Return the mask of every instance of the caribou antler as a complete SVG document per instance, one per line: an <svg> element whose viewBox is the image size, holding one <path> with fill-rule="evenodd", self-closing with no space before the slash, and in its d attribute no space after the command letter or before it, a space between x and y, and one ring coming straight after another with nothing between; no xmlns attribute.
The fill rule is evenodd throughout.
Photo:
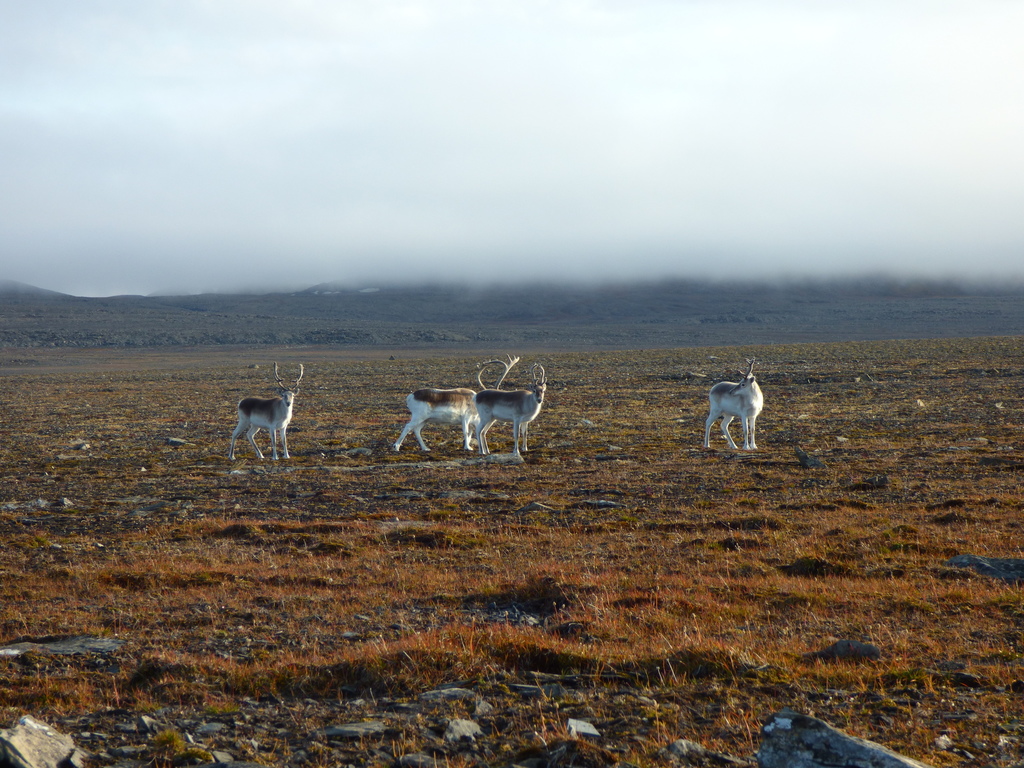
<svg viewBox="0 0 1024 768"><path fill-rule="evenodd" d="M298 377L295 382L295 384L290 387L284 384L278 370L278 365L275 361L275 377L279 385L282 389L298 393L298 385L304 374L304 366L300 363L300 372Z"/></svg>
<svg viewBox="0 0 1024 768"><path fill-rule="evenodd" d="M508 362L496 359L484 362L478 366L477 380L481 389L487 389L487 387L482 381L482 374L486 367L493 364L504 365L504 371L493 388L493 389L498 390L510 371L512 367L520 361L520 357L517 356L507 355Z"/></svg>

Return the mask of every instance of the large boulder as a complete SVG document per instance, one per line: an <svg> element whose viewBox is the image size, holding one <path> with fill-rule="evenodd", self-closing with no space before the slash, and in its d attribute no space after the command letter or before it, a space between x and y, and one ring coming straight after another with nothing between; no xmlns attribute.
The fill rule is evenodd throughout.
<svg viewBox="0 0 1024 768"><path fill-rule="evenodd" d="M26 715L20 718L13 728L0 730L0 764L6 768L60 768L77 756L75 744L71 738Z"/></svg>
<svg viewBox="0 0 1024 768"><path fill-rule="evenodd" d="M876 743L848 735L815 718L784 708L771 717L762 729L762 742L757 754L758 768L931 768L925 764L898 754Z"/></svg>
<svg viewBox="0 0 1024 768"><path fill-rule="evenodd" d="M1016 584L1024 583L1024 559L994 558L970 554L954 556L945 562L945 566L973 570L979 574Z"/></svg>

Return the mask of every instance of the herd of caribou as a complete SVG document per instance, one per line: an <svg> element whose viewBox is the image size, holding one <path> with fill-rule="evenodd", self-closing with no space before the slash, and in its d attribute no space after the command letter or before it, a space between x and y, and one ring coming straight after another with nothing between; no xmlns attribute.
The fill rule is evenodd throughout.
<svg viewBox="0 0 1024 768"><path fill-rule="evenodd" d="M515 456L527 450L527 427L540 413L546 390L546 372L540 364L531 365L532 382L523 390L502 390L501 386L510 371L521 359L510 355L507 360L491 360L480 364L477 375L480 391L464 388L447 389L425 388L410 393L405 400L411 417L392 447L397 452L409 433L413 431L422 451L429 451L420 431L427 424L460 425L463 433L463 448L471 451L471 430L475 430L475 438L482 456L489 454L486 435L496 421L512 423ZM272 398L245 397L237 405L238 423L231 437L229 458L234 460L236 439L244 434L260 459L265 458L253 438L261 428L270 431L273 459L278 460L278 435L281 443L283 458L289 459L286 432L292 416L294 402L305 368L300 364L298 377L292 386L284 384L275 362L274 371L280 394ZM756 450L755 421L763 406L763 396L753 374L754 359L750 359L740 382L718 382L709 391L710 411L705 424L704 448L710 448L710 432L716 420L721 420L721 429L731 449L739 450L727 427L735 417L741 419L744 433L743 450ZM483 371L493 363L505 367L493 388L486 387L482 380Z"/></svg>

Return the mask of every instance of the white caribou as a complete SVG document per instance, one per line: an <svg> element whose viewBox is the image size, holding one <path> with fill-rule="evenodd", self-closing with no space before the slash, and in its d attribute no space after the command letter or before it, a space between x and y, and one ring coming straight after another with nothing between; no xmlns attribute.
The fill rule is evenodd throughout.
<svg viewBox="0 0 1024 768"><path fill-rule="evenodd" d="M727 427L734 418L741 418L744 436L743 450L756 450L755 433L756 418L763 408L763 395L752 372L755 359L748 359L748 372L739 371L744 378L739 382L719 382L712 387L709 394L710 410L705 426L704 448L710 448L710 434L712 426L717 419L721 418L721 429L730 447L734 450L738 449Z"/></svg>
<svg viewBox="0 0 1024 768"><path fill-rule="evenodd" d="M411 430L415 436L422 451L431 451L421 436L421 429L427 424L461 425L464 450L471 450L471 434L479 420L474 398L475 394L474 390L466 388L445 389L423 388L410 393L406 398L406 403L410 413L410 419L393 445L393 451L399 451L404 440ZM504 371L495 385L495 389L499 389L512 367L519 362L520 358L509 355L507 361L491 360L480 364L477 376L481 389L485 389L481 376L484 368L492 364L504 365Z"/></svg>
<svg viewBox="0 0 1024 768"><path fill-rule="evenodd" d="M527 425L539 415L546 390L546 374L542 365L536 364L530 369L534 381L525 390L503 391L495 389L486 389L476 394L474 398L479 416L479 421L476 428L476 435L480 453L486 456L489 452L485 435L495 421L511 422L513 427L514 448L513 455L520 455L520 438L522 442L522 451L527 450Z"/></svg>
<svg viewBox="0 0 1024 768"><path fill-rule="evenodd" d="M270 398L247 397L241 400L237 405L238 423L231 437L229 459L235 459L235 445L237 438L244 433L260 459L265 458L254 439L254 435L262 428L267 429L271 435L273 461L278 459L277 440L279 434L283 452L283 458L290 458L287 445L286 432L292 416L294 399L299 391L299 385L304 373L304 367L300 364L299 376L291 387L285 385L278 372L278 366L276 362L274 370L279 390L279 396Z"/></svg>

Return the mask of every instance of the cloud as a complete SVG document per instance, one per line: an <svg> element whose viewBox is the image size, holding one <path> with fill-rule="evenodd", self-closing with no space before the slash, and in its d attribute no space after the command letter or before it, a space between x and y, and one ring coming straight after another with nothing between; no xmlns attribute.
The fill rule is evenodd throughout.
<svg viewBox="0 0 1024 768"><path fill-rule="evenodd" d="M817 3L811 2L497 2L70 2L46 0L0 11L0 249L6 277L73 292L200 290L285 281L292 286L329 280L598 278L614 280L669 275L853 274L881 270L925 275L1006 276L1020 271L1024 109L1024 53L1018 43L1024 7L1004 2Z"/></svg>

